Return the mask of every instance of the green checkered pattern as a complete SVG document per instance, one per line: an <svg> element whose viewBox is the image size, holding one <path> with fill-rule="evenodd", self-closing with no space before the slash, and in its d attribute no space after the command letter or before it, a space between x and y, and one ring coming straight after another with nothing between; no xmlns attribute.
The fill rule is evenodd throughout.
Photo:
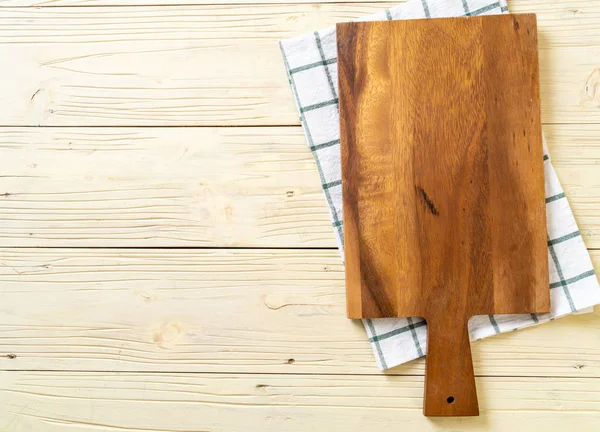
<svg viewBox="0 0 600 432"><path fill-rule="evenodd" d="M338 95L337 90L337 61L335 27L280 42L289 81L309 147L314 157L340 250L343 258L343 232ZM544 156L551 300L552 310L549 314L474 316L469 323L470 338L474 340L548 321L564 315L583 310L600 302L600 291L590 258L564 193L558 180L544 144ZM423 319L415 317L363 320L367 333L380 369L387 369L426 354L426 325ZM506 1L476 0L410 0L404 4L363 19L365 21L499 14L508 12Z"/></svg>

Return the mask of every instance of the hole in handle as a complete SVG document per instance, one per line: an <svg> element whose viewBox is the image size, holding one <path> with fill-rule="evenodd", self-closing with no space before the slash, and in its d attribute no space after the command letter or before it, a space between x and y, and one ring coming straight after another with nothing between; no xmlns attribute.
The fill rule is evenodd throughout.
<svg viewBox="0 0 600 432"><path fill-rule="evenodd" d="M447 403L450 404L454 403L455 400L453 396L449 396L447 399Z"/></svg>

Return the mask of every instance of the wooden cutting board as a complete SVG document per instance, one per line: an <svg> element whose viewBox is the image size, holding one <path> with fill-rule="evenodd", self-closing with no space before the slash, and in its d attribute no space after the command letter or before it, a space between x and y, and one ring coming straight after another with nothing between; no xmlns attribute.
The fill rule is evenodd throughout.
<svg viewBox="0 0 600 432"><path fill-rule="evenodd" d="M468 332L468 319L474 315L549 312L550 305L536 27L535 14L440 19L351 23L337 24L347 308L349 318L424 317L427 322L428 335L424 415L479 415Z"/></svg>

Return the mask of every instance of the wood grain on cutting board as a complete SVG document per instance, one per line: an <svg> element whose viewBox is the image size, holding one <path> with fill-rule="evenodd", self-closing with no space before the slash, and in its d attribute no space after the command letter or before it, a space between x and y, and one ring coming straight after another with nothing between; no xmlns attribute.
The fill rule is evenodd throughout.
<svg viewBox="0 0 600 432"><path fill-rule="evenodd" d="M532 14L442 19L346 23L337 26L345 255L348 316L352 318L425 317L428 327L427 391L424 411L432 415L474 415L477 411L467 322L472 315L503 313L541 313L550 311L541 120L540 115L536 17Z"/></svg>
<svg viewBox="0 0 600 432"><path fill-rule="evenodd" d="M349 316L356 319L415 315L431 319L443 312L431 306L458 306L467 313L521 313L548 310L549 302L543 171L535 15L506 16L342 24L338 26L342 166L344 190L345 241ZM447 302L438 303L436 299L448 295Z"/></svg>

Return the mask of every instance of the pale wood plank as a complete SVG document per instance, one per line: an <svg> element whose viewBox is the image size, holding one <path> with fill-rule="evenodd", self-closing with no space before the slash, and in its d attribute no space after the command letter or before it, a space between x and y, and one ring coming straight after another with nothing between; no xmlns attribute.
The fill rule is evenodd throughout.
<svg viewBox="0 0 600 432"><path fill-rule="evenodd" d="M314 162L298 127L284 128L38 128L0 129L1 168L0 189L0 244L7 246L29 245L92 246L334 246L335 241Z"/></svg>
<svg viewBox="0 0 600 432"><path fill-rule="evenodd" d="M0 246L117 246L152 246L337 247L316 168L299 127L260 128L0 128L0 172ZM554 162L589 247L600 247L600 164L599 125L547 125L545 129Z"/></svg>
<svg viewBox="0 0 600 432"><path fill-rule="evenodd" d="M11 60L11 68L3 68L0 90L4 100L0 108L0 125L281 125L298 124L298 118L284 71L277 41L329 25L380 10L382 5L372 4L322 4L231 6L215 6L43 8L3 8L0 17L0 57ZM600 3L585 0L551 2L523 0L512 4L518 12L538 12L540 35L541 82L544 121L548 123L581 123L600 122L600 28L596 25L600 19Z"/></svg>
<svg viewBox="0 0 600 432"><path fill-rule="evenodd" d="M0 373L0 422L6 431L37 430L50 432L67 430L90 431L283 431L327 430L332 431L399 430L422 431L456 430L465 431L499 430L597 431L600 408L600 379L532 378L477 378L481 416L473 418L440 418L432 420L422 415L423 378L417 377L232 375L92 373L76 374L34 372Z"/></svg>
<svg viewBox="0 0 600 432"><path fill-rule="evenodd" d="M199 250L31 249L0 249L0 370L71 370L288 373L379 373L361 322L346 319L343 266L336 250ZM600 308L595 313L568 317L537 327L494 337L473 344L475 374L501 376L561 376L600 377L600 351L597 341L600 330ZM392 369L392 374L423 374L424 361L420 360ZM593 251L596 267L600 268L600 252Z"/></svg>

